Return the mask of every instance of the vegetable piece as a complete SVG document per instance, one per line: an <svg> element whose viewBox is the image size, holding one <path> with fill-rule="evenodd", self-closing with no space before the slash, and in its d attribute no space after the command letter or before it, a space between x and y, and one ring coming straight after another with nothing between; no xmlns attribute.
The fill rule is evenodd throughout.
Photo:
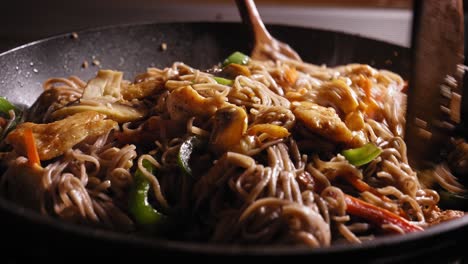
<svg viewBox="0 0 468 264"><path fill-rule="evenodd" d="M119 99L122 97L120 90L121 82L123 77L123 73L118 71L106 70L99 70L95 78L94 78L89 81L84 89L82 99L88 99L106 97L113 97Z"/></svg>
<svg viewBox="0 0 468 264"><path fill-rule="evenodd" d="M24 133L24 137L27 154L30 166L34 166L36 165L41 166L39 156L34 137L33 133L32 128L29 127L25 129Z"/></svg>
<svg viewBox="0 0 468 264"><path fill-rule="evenodd" d="M9 114L7 113L11 110L14 110L15 112L19 112L19 109L17 108L12 104L5 98L4 97L0 97L0 112L4 113L5 114Z"/></svg>
<svg viewBox="0 0 468 264"><path fill-rule="evenodd" d="M142 119L147 115L148 111L143 104L124 102L121 90L123 74L122 72L109 70L99 70L96 77L90 80L84 89L81 99L65 106L53 112L51 116L54 120L60 119L78 113L88 111L95 111L104 114L109 118L121 123L136 121ZM139 98L145 95L150 94L157 89L161 88L161 84L157 81L153 82L143 83L138 84L125 86L125 96L130 99ZM84 103L83 99L89 99L93 101L93 104ZM145 88L145 92L142 91Z"/></svg>
<svg viewBox="0 0 468 264"><path fill-rule="evenodd" d="M22 114L20 113L18 113L13 121L9 122L7 122L7 125L1 130L0 141L4 139L9 133L10 132L18 125L18 123L22 122Z"/></svg>
<svg viewBox="0 0 468 264"><path fill-rule="evenodd" d="M374 99L372 93L372 81L368 78L362 74L360 74L357 83L361 88L364 92L365 96L363 102L364 100L364 113L369 117L373 119L376 119L377 112L379 111L379 106L375 100Z"/></svg>
<svg viewBox="0 0 468 264"><path fill-rule="evenodd" d="M287 68L284 73L284 77L286 81L289 85L294 85L296 82L298 78L298 74L296 68Z"/></svg>
<svg viewBox="0 0 468 264"><path fill-rule="evenodd" d="M0 97L0 113L2 113L8 116L8 119L7 119L2 118L3 121L1 123L0 128L0 141L4 139L8 134L11 131L17 126L17 124L21 123L23 119L23 112L11 103L5 98L4 97ZM15 119L10 122L9 120L9 111L12 110L15 112Z"/></svg>
<svg viewBox="0 0 468 264"><path fill-rule="evenodd" d="M248 67L239 64L233 63L231 63L223 68L222 72L221 72L225 77L233 79L240 75L244 76L249 77L251 76L251 72Z"/></svg>
<svg viewBox="0 0 468 264"><path fill-rule="evenodd" d="M366 101L367 99L371 99L372 93L372 81L368 78L362 74L360 74L357 80L357 84L361 87L364 92L366 97L365 96Z"/></svg>
<svg viewBox="0 0 468 264"><path fill-rule="evenodd" d="M94 111L105 115L109 118L119 123L123 123L140 120L144 118L147 114L148 110L143 107L138 107L117 103L104 103L96 105L77 104L73 104L59 109L52 113L52 118L56 120L65 118L65 117L84 112L89 111Z"/></svg>
<svg viewBox="0 0 468 264"><path fill-rule="evenodd" d="M243 65L249 64L248 63L250 59L249 56L246 55L238 51L236 51L226 58L223 63L223 66L226 66L232 63Z"/></svg>
<svg viewBox="0 0 468 264"><path fill-rule="evenodd" d="M356 166L361 166L366 164L370 162L379 156L382 152L382 151L379 147L372 143L368 143L363 146L358 148L344 150L341 154L352 164Z"/></svg>
<svg viewBox="0 0 468 264"><path fill-rule="evenodd" d="M362 192L367 191L375 195L384 200L389 201L387 197L378 192L377 189L376 189L369 185L365 182L354 175L350 174L348 174L343 176L343 178L355 188L359 191Z"/></svg>
<svg viewBox="0 0 468 264"><path fill-rule="evenodd" d="M270 137L275 138L283 138L289 136L289 131L285 128L284 127L272 124L256 124L247 129L247 134L250 135L256 135L259 133L265 133L269 135Z"/></svg>
<svg viewBox="0 0 468 264"><path fill-rule="evenodd" d="M233 81L233 80L228 79L220 77L213 77L214 80L219 84L223 85L232 86L234 82Z"/></svg>
<svg viewBox="0 0 468 264"><path fill-rule="evenodd" d="M202 145L202 141L196 136L191 136L188 138L181 144L178 155L178 159L177 161L179 166L186 175L188 175L192 176L192 170L190 165L189 162L193 152Z"/></svg>
<svg viewBox="0 0 468 264"><path fill-rule="evenodd" d="M343 176L343 178L355 188L359 191L362 192L367 191L373 194L381 199L386 202L391 202L391 199L384 195L378 192L378 190L369 185L365 182L354 175L350 174L348 174ZM407 218L407 215L405 211L401 208L399 208L399 215L403 217Z"/></svg>
<svg viewBox="0 0 468 264"><path fill-rule="evenodd" d="M152 206L148 201L148 192L150 188L150 183L141 170L137 169L135 173L134 184L130 192L129 197L129 210L132 215L137 223L147 229L154 231L156 231L157 226L162 223L166 217L155 209ZM153 165L147 160L143 160L143 166L148 172L153 173L155 169Z"/></svg>
<svg viewBox="0 0 468 264"><path fill-rule="evenodd" d="M345 123L348 128L353 131L362 131L364 128L365 127L364 116L361 111L353 111L355 112L348 113L345 117Z"/></svg>
<svg viewBox="0 0 468 264"><path fill-rule="evenodd" d="M424 229L411 223L405 219L385 209L376 206L349 195L345 194L345 202L347 206L346 211L351 215L360 217L365 219L371 222L380 227L384 224L393 224L399 227L406 233L421 231ZM396 232L391 230L389 231Z"/></svg>

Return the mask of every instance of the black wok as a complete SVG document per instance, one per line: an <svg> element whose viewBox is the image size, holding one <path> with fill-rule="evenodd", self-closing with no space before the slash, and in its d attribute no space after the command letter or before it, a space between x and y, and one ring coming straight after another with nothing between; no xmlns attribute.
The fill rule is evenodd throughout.
<svg viewBox="0 0 468 264"><path fill-rule="evenodd" d="M42 84L48 77L76 75L84 79L93 77L99 68L90 62L97 60L102 68L118 69L125 72L125 78L130 79L150 66L163 67L171 65L175 61L182 61L192 66L203 69L219 62L232 52L237 50L249 53L252 41L244 26L236 23L175 23L123 26L80 32L77 39L64 35L32 43L7 52L0 55L0 95L25 106L31 105L42 90ZM0 232L5 254L17 250L31 254L48 255L59 250L71 254L101 254L117 256L125 255L136 256L162 254L219 255L309 255L312 262L322 258L331 261L345 258L359 262L397 262L404 261L446 262L462 256L468 230L468 218L463 218L433 227L424 232L382 238L362 245L344 245L314 250L305 248L225 246L168 241L81 227L45 217L0 198ZM317 64L338 65L352 62L369 64L378 68L386 68L400 74L405 78L409 78L409 51L401 47L373 40L341 33L304 28L273 25L268 28L274 36L292 46L304 60ZM160 50L161 43L167 43L167 51ZM85 60L89 62L89 68L81 67Z"/></svg>

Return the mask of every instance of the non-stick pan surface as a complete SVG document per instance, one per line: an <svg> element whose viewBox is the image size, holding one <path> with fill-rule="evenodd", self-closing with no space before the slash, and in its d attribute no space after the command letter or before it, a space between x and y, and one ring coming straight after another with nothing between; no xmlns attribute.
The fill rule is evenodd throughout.
<svg viewBox="0 0 468 264"><path fill-rule="evenodd" d="M94 76L99 67L124 71L126 79L132 79L137 73L144 72L147 67L168 67L175 61L181 61L193 67L205 69L223 60L227 55L237 50L249 53L252 41L249 33L242 24L235 23L171 23L167 24L130 25L79 32L77 39L69 34L51 38L26 45L0 55L0 94L14 102L26 106L30 106L42 91L42 84L48 77L64 77L75 75L86 80ZM45 217L0 198L0 231L4 252L13 249L33 254L48 255L58 251L75 255L88 254L103 254L111 256L127 255L132 256L167 254L214 255L310 255L310 261L326 260L330 261L348 259L354 262L383 262L418 261L430 262L451 260L463 255L462 249L468 233L468 218L463 218L436 226L424 232L400 236L387 237L359 245L343 245L315 250L303 248L279 247L228 246L170 241L81 227ZM273 25L268 28L275 37L291 45L305 61L330 66L351 63L363 63L397 72L405 78L409 78L409 51L405 48L348 34L304 28ZM168 46L164 52L160 47L163 42ZM89 63L87 68L82 67L85 60Z"/></svg>

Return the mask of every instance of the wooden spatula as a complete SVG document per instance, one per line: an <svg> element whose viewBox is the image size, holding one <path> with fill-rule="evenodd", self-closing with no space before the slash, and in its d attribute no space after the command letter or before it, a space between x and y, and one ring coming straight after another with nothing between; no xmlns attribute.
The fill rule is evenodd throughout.
<svg viewBox="0 0 468 264"><path fill-rule="evenodd" d="M410 163L418 169L426 168L435 162L440 156L441 150L450 143L454 124L459 121L460 106L462 91L461 80L463 76L464 34L463 9L462 0L416 0L414 7L412 38L412 71L409 83L407 107L405 139L407 144Z"/></svg>
<svg viewBox="0 0 468 264"><path fill-rule="evenodd" d="M255 42L251 55L252 58L260 60L296 60L301 61L300 57L289 45L278 40L271 36L263 23L253 0L236 0L237 6L244 22L250 26L254 34Z"/></svg>

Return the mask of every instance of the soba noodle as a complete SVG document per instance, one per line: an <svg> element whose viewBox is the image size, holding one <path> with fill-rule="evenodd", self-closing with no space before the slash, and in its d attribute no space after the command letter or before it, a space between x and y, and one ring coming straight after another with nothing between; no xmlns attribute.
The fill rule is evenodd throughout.
<svg viewBox="0 0 468 264"><path fill-rule="evenodd" d="M438 207L439 194L421 184L416 173L409 165L402 133L405 95L401 91L406 83L399 75L358 63L331 68L292 61L258 61L250 59L247 65L229 65L221 69L205 72L178 61L165 69L149 68L132 82L123 80L120 72L101 70L97 77L86 82L76 77L50 79L45 82L43 94L27 113L27 123L19 125L6 139L5 144L9 145L2 161L5 171L1 179L1 191L4 196L47 215L76 223L127 232L153 234L138 221L128 204L136 183L136 171L140 171L149 186L148 201L153 208L165 216L165 225L155 225L166 236L178 239L241 244L297 244L315 248L343 242L358 243L387 234L400 234L426 229L441 211ZM360 147L370 142L381 151L380 155L363 165L353 165L343 154L342 150ZM22 135L28 123L32 130L41 159L41 166L31 163ZM200 140L189 160L191 174L181 167L181 151L189 138ZM51 130L74 141L69 148L51 139ZM214 76L221 75L232 80L224 83ZM386 215L385 219L372 214L376 210ZM48 147L59 153L50 157ZM72 131L62 130L71 125L75 126ZM86 121L78 124L78 115Z"/></svg>

